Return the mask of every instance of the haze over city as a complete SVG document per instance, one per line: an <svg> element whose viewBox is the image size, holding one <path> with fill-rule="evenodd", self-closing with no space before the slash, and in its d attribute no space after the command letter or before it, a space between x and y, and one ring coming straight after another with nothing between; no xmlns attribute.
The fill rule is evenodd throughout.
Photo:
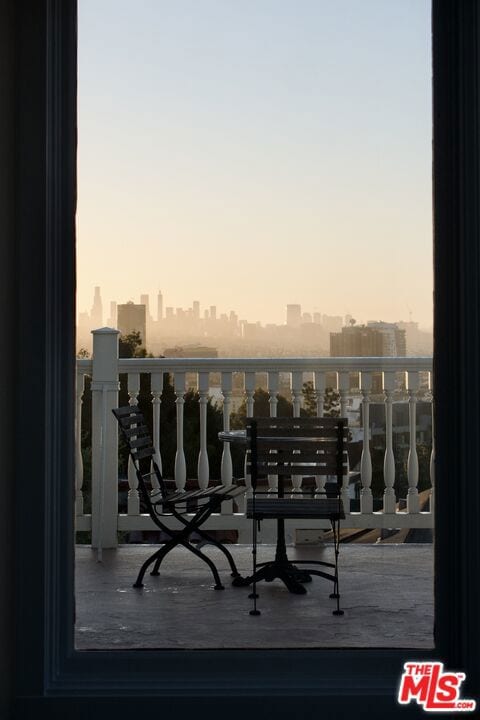
<svg viewBox="0 0 480 720"><path fill-rule="evenodd" d="M197 297L205 308L215 304L221 313L231 309L248 322L285 323L285 304L298 302L306 312L342 316L351 315L359 321L412 319L430 329L432 319L431 120L430 5L426 0L404 0L397 4L382 0L341 0L333 4L316 0L258 0L239 3L227 0L142 1L132 5L123 0L81 0L79 16L78 310L90 310L94 284L102 287L103 300L138 301L142 292L155 297L160 287L172 307L185 307Z"/></svg>

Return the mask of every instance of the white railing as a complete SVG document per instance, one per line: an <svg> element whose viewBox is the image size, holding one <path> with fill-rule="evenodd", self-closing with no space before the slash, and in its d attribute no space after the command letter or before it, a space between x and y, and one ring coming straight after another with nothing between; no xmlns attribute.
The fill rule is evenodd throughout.
<svg viewBox="0 0 480 720"><path fill-rule="evenodd" d="M76 530L92 530L92 546L116 547L118 531L156 529L148 515L141 514L137 480L132 465L128 469L127 513L118 513L118 428L110 409L118 406L119 374L127 374L129 403L135 404L140 391L140 375L150 376L154 444L158 463L161 468L160 439L162 435L162 392L165 373L173 377L176 409L176 448L174 475L176 487L183 488L187 482L184 443L184 397L187 390L187 377L195 379L195 387L198 392L199 434L198 468L196 481L200 487L206 487L210 480L207 441L207 409L212 374L221 378L223 428L229 430L233 395L243 394L248 416L254 412L254 394L260 373L268 389L270 416L276 416L278 396L285 393L286 378L295 416L300 415L303 399L302 388L307 379L313 382L317 416L323 416L327 376L338 394L340 415L348 417L351 398L356 396L361 403L362 423L351 426L352 432L363 441L360 465L360 507L355 510L348 478L342 491L347 517L342 526L352 528L433 528L433 512L422 510L418 491L419 475L416 402L421 399L433 406L431 357L361 358L272 358L226 359L194 358L118 359L118 331L105 328L94 332L93 358L77 360L77 421ZM408 490L405 508L400 507L395 492L395 460L393 407L396 402L408 402ZM384 405L385 416L382 507L376 510L371 488L372 472L370 411L373 403ZM81 429L85 376L90 376L92 419L91 514L84 511ZM207 528L239 531L239 541L248 541L251 531L240 505L236 513L231 506L223 509L221 514L211 516ZM221 483L228 486L232 483L232 460L229 443L224 443L221 464ZM323 521L290 521L290 539L294 529L314 529L328 526ZM432 439L429 475L433 495L434 477L434 444ZM273 538L271 523L264 522L263 541ZM233 385L234 372L243 378L243 391L238 391L238 381ZM292 490L301 487L302 478L292 478ZM358 379L356 389L352 391L352 377ZM317 477L317 487L321 489L322 479ZM433 497L428 507L433 508Z"/></svg>

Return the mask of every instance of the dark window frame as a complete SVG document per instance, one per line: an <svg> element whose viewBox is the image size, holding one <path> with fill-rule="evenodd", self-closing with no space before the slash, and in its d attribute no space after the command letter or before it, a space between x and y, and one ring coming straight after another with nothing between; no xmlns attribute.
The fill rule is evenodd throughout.
<svg viewBox="0 0 480 720"><path fill-rule="evenodd" d="M467 672L465 693L474 697L480 688L477 641L480 636L476 589L478 585L480 489L472 482L479 464L479 450L469 439L480 436L480 422L476 412L480 391L478 372L480 361L480 329L478 320L480 197L479 87L477 78L479 66L480 10L478 0L433 0L435 358L434 365L436 388L435 430L437 454L435 570L436 650L311 650L75 652L73 646L74 594L73 590L74 392L76 125L76 3L72 0L39 0L35 3L18 2L15 18L17 99L16 250L13 267L19 280L16 307L17 404L15 454L16 468L16 668L15 711L18 718L99 716L108 710L125 719L137 711L206 714L225 712L233 719L257 708L259 699L280 717L418 717L418 707L397 707L395 697L403 661L437 656L448 667ZM32 462L25 468L25 437ZM32 307L36 309L38 322L31 322Z"/></svg>

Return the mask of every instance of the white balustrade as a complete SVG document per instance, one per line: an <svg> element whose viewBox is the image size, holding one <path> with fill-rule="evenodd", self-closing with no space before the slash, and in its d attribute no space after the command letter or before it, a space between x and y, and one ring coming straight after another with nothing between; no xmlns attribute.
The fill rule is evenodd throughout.
<svg viewBox="0 0 480 720"><path fill-rule="evenodd" d="M177 441L174 474L177 487L183 489L187 481L184 442L184 399L187 375L198 377L199 405L199 423L198 486L203 488L209 484L208 427L209 380L211 375L220 375L223 398L223 428L229 431L232 397L239 391L237 382L233 388L233 373L243 373L247 416L253 416L256 381L267 377L270 416L277 417L280 378L290 375L293 411L296 417L300 414L303 399L302 386L304 377L313 377L317 416L324 415L326 381L336 372L341 415L353 418L349 428L356 441L364 439L360 467L361 485L360 506L350 505L349 478L345 478L342 488L342 497L348 516L342 526L355 528L432 527L434 513L422 511L419 506L419 482L425 480L418 471L416 408L419 401L419 373L431 373L431 358L181 358L140 358L118 359L116 352L117 335L115 331L95 332L94 360L78 360L76 458L76 499L77 529L92 529L93 546L115 547L117 530L150 529L152 525L149 517L140 513L137 478L129 471L128 515L118 514L117 425L110 410L118 405L118 373L127 374L130 404L137 402L140 386L140 374L151 375L150 386L153 422L152 433L156 462L161 467L160 440L166 424L163 420L163 377L166 372L174 379ZM395 460L393 446L393 403L409 401L409 428L408 491L406 512L398 512L395 494ZM383 510L373 511L370 434L379 422L371 423L374 403L378 402L373 383L374 374L382 375L385 413L385 453L383 467ZM81 424L83 377L86 373L92 376L92 516L85 515L82 503ZM207 527L221 529L238 529L244 539L248 523L243 514L235 514L224 504L223 514L212 514ZM229 443L223 445L221 469L222 483L228 486L232 481L232 461ZM362 400L363 427L350 415L359 399L350 405L352 396ZM289 521L289 527L325 527L322 521ZM360 390L350 390L350 373L360 374ZM394 382L397 373L408 374L407 390ZM433 439L430 463L430 476L433 488L434 479L435 448ZM316 477L316 486L319 491L323 489L326 478ZM301 489L301 478L293 478L293 491ZM245 477L248 492L251 478ZM262 539L267 531L262 528Z"/></svg>

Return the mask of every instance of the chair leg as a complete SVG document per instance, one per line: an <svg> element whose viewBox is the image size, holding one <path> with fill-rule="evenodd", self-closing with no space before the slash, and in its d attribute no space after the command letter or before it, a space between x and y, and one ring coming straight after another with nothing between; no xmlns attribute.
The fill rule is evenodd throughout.
<svg viewBox="0 0 480 720"><path fill-rule="evenodd" d="M340 539L339 529L340 529L340 520L332 520L332 528L334 539L335 564L334 577L334 592L329 596L337 600L337 605L336 610L334 610L332 614L339 616L343 615L344 611L340 609L340 597L338 575L338 562Z"/></svg>
<svg viewBox="0 0 480 720"><path fill-rule="evenodd" d="M232 555L228 549L221 543L213 538L207 533L197 528L196 531L200 537L204 539L206 542L210 543L219 549L226 557L231 569L231 573L232 577L239 577L241 573L239 573Z"/></svg>
<svg viewBox="0 0 480 720"><path fill-rule="evenodd" d="M183 546L190 550L195 555L203 560L210 568L212 572L215 582L215 589L219 590L223 590L225 588L222 584L216 567L210 558L209 558L190 543L186 540L180 540L179 543Z"/></svg>
<svg viewBox="0 0 480 720"><path fill-rule="evenodd" d="M164 545L164 546L157 551L144 562L140 570L136 581L133 585L134 588L143 588L143 578L149 566L154 562L156 562L160 555L160 561L177 543L177 538L173 538Z"/></svg>
<svg viewBox="0 0 480 720"><path fill-rule="evenodd" d="M252 541L253 570L253 581L252 592L249 597L253 598L253 609L248 613L252 616L257 616L262 613L257 609L257 601L258 595L256 589L257 560L257 525L258 521L254 518L252 518L253 527L252 532L253 536Z"/></svg>

